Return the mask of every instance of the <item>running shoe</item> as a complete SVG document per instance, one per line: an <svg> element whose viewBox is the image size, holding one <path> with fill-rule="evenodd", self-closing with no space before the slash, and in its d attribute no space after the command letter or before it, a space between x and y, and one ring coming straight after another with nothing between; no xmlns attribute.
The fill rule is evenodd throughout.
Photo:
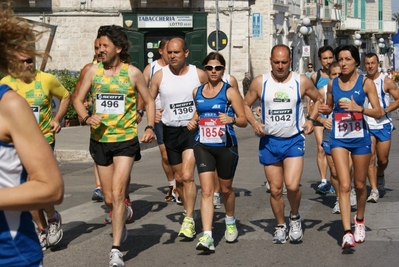
<svg viewBox="0 0 399 267"><path fill-rule="evenodd" d="M179 196L178 191L177 193L176 187L174 190L173 188L172 195L174 198L176 203L180 205L182 205L182 201L180 197Z"/></svg>
<svg viewBox="0 0 399 267"><path fill-rule="evenodd" d="M62 219L60 214L56 211L55 212L55 213L57 216L54 217L58 217L58 221L56 218L49 219L48 222L48 231L47 240L48 246L54 246L60 242L63 236L63 231L61 227L62 223Z"/></svg>
<svg viewBox="0 0 399 267"><path fill-rule="evenodd" d="M287 189L285 184L284 182L283 189L282 195L283 193L283 195L287 195Z"/></svg>
<svg viewBox="0 0 399 267"><path fill-rule="evenodd" d="M181 228L179 232L179 236L191 239L193 239L196 233L195 230L195 223L193 219L189 219L186 217L185 217L182 224Z"/></svg>
<svg viewBox="0 0 399 267"><path fill-rule="evenodd" d="M373 191L372 189L368 198L367 197L367 202L373 203L377 203L379 198L379 191L375 189L373 189Z"/></svg>
<svg viewBox="0 0 399 267"><path fill-rule="evenodd" d="M348 249L352 247L355 247L356 245L356 243L355 243L353 235L350 233L348 233L343 236L342 249Z"/></svg>
<svg viewBox="0 0 399 267"><path fill-rule="evenodd" d="M364 242L366 233L365 230L365 222L363 218L363 222L361 222L361 223L356 220L356 216L355 214L354 220L354 224L355 228L354 233L353 235L356 243L360 243Z"/></svg>
<svg viewBox="0 0 399 267"><path fill-rule="evenodd" d="M125 264L123 260L123 254L117 249L111 249L111 252L109 254L110 263L109 261L109 267L121 267L125 266Z"/></svg>
<svg viewBox="0 0 399 267"><path fill-rule="evenodd" d="M213 200L213 204L215 209L220 209L221 207L221 198L220 194L218 195L214 195Z"/></svg>
<svg viewBox="0 0 399 267"><path fill-rule="evenodd" d="M42 250L43 251L45 251L46 250L48 246L47 241L47 234L45 230L39 230L38 236L39 240Z"/></svg>
<svg viewBox="0 0 399 267"><path fill-rule="evenodd" d="M112 222L112 211L110 211L106 218L105 217L104 223L107 224L111 224Z"/></svg>
<svg viewBox="0 0 399 267"><path fill-rule="evenodd" d="M354 188L352 188L350 194L350 200L351 206L355 206L357 205L356 192Z"/></svg>
<svg viewBox="0 0 399 267"><path fill-rule="evenodd" d="M321 195L325 195L330 192L330 187L328 183L326 182L321 182L318 186L316 190L316 193Z"/></svg>
<svg viewBox="0 0 399 267"><path fill-rule="evenodd" d="M227 224L226 222L226 227L225 236L226 242L232 243L232 242L236 241L237 237L238 237L238 233L235 221L234 219L234 222L230 224Z"/></svg>
<svg viewBox="0 0 399 267"><path fill-rule="evenodd" d="M130 198L125 198L126 216L126 222L130 221L132 219L134 212L132 208L132 202L128 199ZM112 211L110 211L106 218L105 217L104 223L107 224L111 224L112 222Z"/></svg>
<svg viewBox="0 0 399 267"><path fill-rule="evenodd" d="M289 237L292 243L293 242L297 242L301 241L303 237L303 233L301 225L301 219L295 219L295 220L290 218L290 222Z"/></svg>
<svg viewBox="0 0 399 267"><path fill-rule="evenodd" d="M331 184L329 192L331 194L336 194L336 192L333 186Z"/></svg>
<svg viewBox="0 0 399 267"><path fill-rule="evenodd" d="M102 202L104 199L103 192L102 194L102 189L100 188L96 188L93 192L92 199L93 201Z"/></svg>
<svg viewBox="0 0 399 267"><path fill-rule="evenodd" d="M126 214L126 222L130 221L132 219L133 215L132 203L129 198L125 198Z"/></svg>
<svg viewBox="0 0 399 267"><path fill-rule="evenodd" d="M335 203L334 208L333 206L332 213L335 214L340 214L340 209L339 202L338 199Z"/></svg>
<svg viewBox="0 0 399 267"><path fill-rule="evenodd" d="M285 224L283 225L279 225L275 228L275 232L274 233L272 242L275 244L281 244L286 243L286 241L288 238L287 232L288 233L286 225Z"/></svg>
<svg viewBox="0 0 399 267"><path fill-rule="evenodd" d="M271 192L270 189L270 185L268 181L266 181L265 185L266 189L266 193L270 193Z"/></svg>
<svg viewBox="0 0 399 267"><path fill-rule="evenodd" d="M199 237L199 242L197 243L196 248L197 250L208 251L215 251L214 242L213 238L205 234L200 238Z"/></svg>
<svg viewBox="0 0 399 267"><path fill-rule="evenodd" d="M173 194L173 186L169 186L168 189L168 190L165 196L165 202L174 202L175 200L175 198Z"/></svg>

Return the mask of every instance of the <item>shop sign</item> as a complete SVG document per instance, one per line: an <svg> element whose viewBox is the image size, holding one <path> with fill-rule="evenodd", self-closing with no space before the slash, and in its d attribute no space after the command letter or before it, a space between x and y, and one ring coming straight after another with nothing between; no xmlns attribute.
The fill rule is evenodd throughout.
<svg viewBox="0 0 399 267"><path fill-rule="evenodd" d="M138 15L138 28L192 28L193 26L193 16L191 15Z"/></svg>

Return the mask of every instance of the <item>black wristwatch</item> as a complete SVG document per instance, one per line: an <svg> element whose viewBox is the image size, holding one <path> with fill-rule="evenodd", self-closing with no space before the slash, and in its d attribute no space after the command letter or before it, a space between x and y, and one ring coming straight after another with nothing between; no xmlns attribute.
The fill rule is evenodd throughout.
<svg viewBox="0 0 399 267"><path fill-rule="evenodd" d="M144 115L144 111L142 110L137 110L137 112L142 118Z"/></svg>
<svg viewBox="0 0 399 267"><path fill-rule="evenodd" d="M316 122L317 121L309 117L309 119L314 125Z"/></svg>
<svg viewBox="0 0 399 267"><path fill-rule="evenodd" d="M155 132L154 127L150 125L148 125L146 126L144 131L147 131L145 130L150 129Z"/></svg>
<svg viewBox="0 0 399 267"><path fill-rule="evenodd" d="M232 118L232 123L230 123L234 125L236 122L236 117L234 115Z"/></svg>

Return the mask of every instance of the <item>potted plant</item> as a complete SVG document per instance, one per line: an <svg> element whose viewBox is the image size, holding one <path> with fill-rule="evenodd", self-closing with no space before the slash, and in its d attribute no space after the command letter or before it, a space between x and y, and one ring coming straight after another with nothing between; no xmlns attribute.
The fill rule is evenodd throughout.
<svg viewBox="0 0 399 267"><path fill-rule="evenodd" d="M72 94L78 81L79 77L79 73L68 71L70 70L63 69L65 70L49 70L48 73L50 73L54 75L67 90L68 90L70 94ZM78 118L77 112L75 110L72 104L70 104L64 117L65 121L65 127L74 126L80 125Z"/></svg>
<svg viewBox="0 0 399 267"><path fill-rule="evenodd" d="M335 10L336 9L341 9L342 8L342 4L336 3L334 5Z"/></svg>

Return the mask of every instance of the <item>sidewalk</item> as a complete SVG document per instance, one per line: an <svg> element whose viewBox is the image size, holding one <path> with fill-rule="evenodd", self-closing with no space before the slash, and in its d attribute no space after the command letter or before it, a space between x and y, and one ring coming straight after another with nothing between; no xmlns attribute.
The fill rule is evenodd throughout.
<svg viewBox="0 0 399 267"><path fill-rule="evenodd" d="M62 128L61 132L55 135L56 140L55 145L55 155L58 161L92 161L92 158L89 152L89 146L90 130L89 126L85 125L86 126L77 126ZM145 115L142 121L138 126L138 134L140 139L144 130L147 125L147 119ZM140 143L141 150L143 150L157 146L156 140L151 143Z"/></svg>

